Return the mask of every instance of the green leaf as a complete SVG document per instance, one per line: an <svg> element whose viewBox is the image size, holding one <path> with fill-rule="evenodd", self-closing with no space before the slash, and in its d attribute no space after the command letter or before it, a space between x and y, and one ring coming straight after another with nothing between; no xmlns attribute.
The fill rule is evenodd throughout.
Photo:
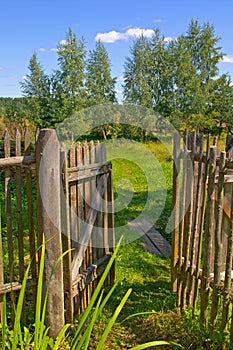
<svg viewBox="0 0 233 350"><path fill-rule="evenodd" d="M154 341L146 343L140 345L134 346L136 347L131 348L131 350L137 350L148 349L149 347L156 346L168 345L172 345L177 347L177 346L182 348L182 346L178 344L172 342L164 341Z"/></svg>
<svg viewBox="0 0 233 350"><path fill-rule="evenodd" d="M110 270L115 259L117 255L121 242L122 242L123 236L122 236L119 241L116 247L104 272L101 277L99 282L93 294L89 304L84 313L79 324L78 328L76 332L73 340L71 344L71 350L76 350L76 348L78 344L78 340L81 332L89 315L96 300L101 290Z"/></svg>
<svg viewBox="0 0 233 350"><path fill-rule="evenodd" d="M105 341L118 316L127 300L132 291L132 289L129 289L125 295L116 309L105 330L97 347L96 350L101 350L102 347Z"/></svg>

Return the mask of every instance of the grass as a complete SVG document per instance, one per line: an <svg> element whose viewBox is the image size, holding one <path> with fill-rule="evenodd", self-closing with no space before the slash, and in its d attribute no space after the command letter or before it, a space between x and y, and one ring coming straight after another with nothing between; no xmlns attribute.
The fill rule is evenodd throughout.
<svg viewBox="0 0 233 350"><path fill-rule="evenodd" d="M87 348L93 350L98 348L112 350L133 348L145 342L162 341L169 341L181 344L184 349L222 349L224 340L221 332L216 331L211 340L208 333L200 324L197 317L193 319L190 310L185 311L181 316L175 306L176 296L170 292L170 260L147 253L141 245L139 239L128 244L121 246L117 254L116 263L116 273L117 285L114 290L106 289L103 295L96 296L97 307L90 310L93 318L88 318L90 329L84 328L85 337L81 349ZM129 144L129 149L113 160L114 194L120 209L115 216L116 227L120 227L126 224L128 218L136 218L142 212L147 200L148 192L156 193L162 193L165 177L166 194L165 199L158 198L157 202L151 203L152 208L156 205L162 208L160 216L154 225L166 239L171 242L171 234L167 228L171 212L172 186L172 163L171 153L160 143L150 142L142 145ZM76 350L75 333L83 321L83 314L77 318L73 333L68 337L64 348L69 349L71 345ZM156 158L161 167L156 174L154 171L154 163L150 162L151 156ZM97 317L98 310L101 306L101 302L106 299L108 293L112 294L108 301ZM176 345L161 344L155 348L168 349L178 349ZM110 143L108 153L110 158L119 153ZM131 201L127 204L132 188L134 193ZM144 158L148 149L150 153L149 158ZM121 186L117 189L117 183L122 180ZM150 343L150 348L154 348L155 343ZM155 177L156 181L151 181L151 177ZM225 349L231 349L225 343ZM151 182L148 187L148 178ZM23 334L26 338L26 329ZM158 174L164 177L155 176ZM121 309L119 314L119 304Z"/></svg>
<svg viewBox="0 0 233 350"><path fill-rule="evenodd" d="M149 254L142 247L138 239L120 248L116 261L116 277L120 282L105 310L100 323L95 326L95 334L90 349L95 349L101 331L117 304L122 298L128 289L132 289L131 294L109 336L105 345L104 349L128 349L135 345L156 340L164 340L173 341L182 345L184 349L220 349L231 349L220 330L216 331L211 339L208 332L200 323L198 315L192 318L192 310L186 310L182 315L176 308L175 304L176 296L170 292L170 260ZM130 203L126 208L115 215L115 222L116 226L124 225L129 217L137 218L145 204L147 190L146 177L140 168L128 159L124 160L123 158L113 160L113 173L115 186L122 177L132 183L135 193ZM171 235L166 228L171 214L172 186L172 163L171 154L162 144L150 142L144 145L159 161L166 179L167 193L164 207L160 217L155 226L166 239L171 243ZM170 345L163 345L160 349L172 349L177 348ZM117 192L115 187L115 197Z"/></svg>

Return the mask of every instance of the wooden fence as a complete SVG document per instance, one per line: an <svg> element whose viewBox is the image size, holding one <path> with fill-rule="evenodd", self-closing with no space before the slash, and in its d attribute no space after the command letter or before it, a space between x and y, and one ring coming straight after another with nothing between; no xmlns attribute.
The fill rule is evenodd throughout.
<svg viewBox="0 0 233 350"><path fill-rule="evenodd" d="M190 134L186 132L181 146L181 140L177 133L174 138L173 199L174 228L173 233L173 249L171 267L172 290L177 293L177 305L182 310L188 307L193 307L193 315L200 300L200 321L213 332L217 323L221 323L222 330L230 329L231 341L233 345L232 291L233 223L233 178L232 174L233 160L226 158L226 152L220 152L214 140L214 145L210 147L210 136L205 141L203 135Z"/></svg>
<svg viewBox="0 0 233 350"><path fill-rule="evenodd" d="M4 292L11 303L14 314L14 304L17 299L17 293L20 289L26 266L31 261L30 277L27 282L27 290L23 312L22 321L26 322L35 307L39 256L43 233L46 241L45 265L43 289L46 290L55 261L60 257L63 252L69 251L55 269L49 287L46 317L46 322L50 327L50 335L55 337L65 322L73 322L74 315L83 311L87 306L97 283L107 264L113 251L114 243L114 228L112 178L111 163L106 161L106 151L103 144L91 142L73 143L66 149L65 145L58 142L55 130L49 129L43 129L37 134L35 143L27 130L22 140L21 135L17 130L15 140L11 140L7 131L2 141L0 162L1 208L2 216L0 242L0 303L1 307ZM114 265L106 283L112 284L114 280Z"/></svg>

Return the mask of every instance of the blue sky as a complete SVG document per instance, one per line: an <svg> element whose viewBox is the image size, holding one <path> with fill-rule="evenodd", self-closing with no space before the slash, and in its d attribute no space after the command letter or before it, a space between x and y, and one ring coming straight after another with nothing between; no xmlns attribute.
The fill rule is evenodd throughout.
<svg viewBox="0 0 233 350"><path fill-rule="evenodd" d="M96 37L102 39L108 52L112 65L112 75L118 78L116 87L119 99L121 99L121 88L125 57L129 55L129 51L135 35L143 30L146 35L150 36L153 29L160 28L161 34L168 38L173 38L185 33L192 19L197 19L201 25L208 21L214 25L216 35L221 38L220 45L224 54L224 62L219 63L220 73L229 72L233 80L233 23L232 19L233 9L233 0L227 0L144 0L118 0L113 2L109 0L98 1L90 0L82 1L76 0L39 0L10 0L1 2L0 23L1 40L0 69L0 97L21 97L19 83L28 72L28 62L34 51L38 53L38 57L47 75L57 68L57 59L56 48L58 43L65 38L69 26L78 38L85 37L87 50L94 49Z"/></svg>

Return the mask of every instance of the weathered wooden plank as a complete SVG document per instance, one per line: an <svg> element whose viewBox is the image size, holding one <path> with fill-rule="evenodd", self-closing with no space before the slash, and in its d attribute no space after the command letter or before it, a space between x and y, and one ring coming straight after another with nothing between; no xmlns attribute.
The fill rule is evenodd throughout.
<svg viewBox="0 0 233 350"><path fill-rule="evenodd" d="M185 152L184 153L185 155L182 159L182 188L181 201L180 205L181 205L180 211L179 236L179 250L177 266L177 288L176 303L179 308L181 305L181 296L182 284L183 282L181 276L182 278L183 252L183 248L184 234L185 224L186 202L186 197L187 175L187 159L188 155L186 147L188 134L184 136L184 143L183 147Z"/></svg>
<svg viewBox="0 0 233 350"><path fill-rule="evenodd" d="M79 241L80 246L78 250L75 251L72 263L72 280L74 280L82 263L83 259L84 256L89 243L94 223L96 219L99 208L101 204L101 198L105 190L107 184L107 180L108 174L104 174L99 180L98 182L97 189L98 196L94 197L92 201L90 210L89 210L87 218L82 231L80 232Z"/></svg>
<svg viewBox="0 0 233 350"><path fill-rule="evenodd" d="M191 244L190 265L189 277L187 297L187 304L190 306L193 302L194 298L195 280L196 276L195 275L196 267L198 263L197 260L199 244L198 245L200 233L200 226L202 206L202 195L203 189L202 185L203 179L202 156L203 150L203 135L198 135L198 144L200 157L198 162L193 161L194 167L196 172L194 182L194 188L193 190L195 194L193 217L193 226L192 228L193 232Z"/></svg>
<svg viewBox="0 0 233 350"><path fill-rule="evenodd" d="M95 146L93 141L91 141L90 144L90 166L94 169L96 161ZM93 235L92 236L92 260L94 263L97 259L97 246L98 248L97 238L95 234ZM95 176L90 178L90 186L91 196L90 200L92 200L95 195L96 191L96 176L98 175L99 171L93 173L95 173ZM94 284L93 282L93 286L94 288ZM98 170L100 170L99 168Z"/></svg>
<svg viewBox="0 0 233 350"><path fill-rule="evenodd" d="M62 244L63 252L66 252L66 254L63 258L63 279L64 283L65 305L65 317L66 323L73 323L74 319L74 309L72 287L71 264L72 259L71 250L70 223L69 193L67 175L67 156L65 144L61 144L61 151L60 155L62 172L63 174L63 185L61 191L62 191L61 196L61 217L62 239Z"/></svg>
<svg viewBox="0 0 233 350"><path fill-rule="evenodd" d="M13 281L15 282L7 283L0 285L0 295L5 295L3 294L11 293L17 291L19 291L22 287L22 282L20 281ZM26 283L26 289L30 288L38 286L37 285L37 279L29 278Z"/></svg>
<svg viewBox="0 0 233 350"><path fill-rule="evenodd" d="M199 289L199 271L201 266L202 258L202 244L203 232L205 213L205 206L207 190L208 166L209 168L209 159L208 157L208 162L206 162L202 163L202 172L203 176L201 177L202 183L202 191L201 196L200 213L199 234L198 241L197 256L195 272L194 271L195 278L194 287L193 306L193 314L194 316L197 304ZM208 156L209 157L208 145L209 143L209 136L207 142L207 147L206 152Z"/></svg>
<svg viewBox="0 0 233 350"><path fill-rule="evenodd" d="M23 279L24 273L24 251L23 234L22 213L22 192L21 194L22 187L21 174L21 170L18 166L16 169L16 204L17 212L18 244L18 249L19 271L19 275L21 280ZM16 147L15 152L16 156L20 156L21 154L21 135L17 129L16 136Z"/></svg>
<svg viewBox="0 0 233 350"><path fill-rule="evenodd" d="M228 321L230 304L230 288L232 285L231 276L232 266L233 246L233 186L232 189L232 194L230 224L230 231L228 235L228 240L226 256L226 265L225 272L224 291L223 302L222 315L222 330L225 331L227 330Z"/></svg>
<svg viewBox="0 0 233 350"><path fill-rule="evenodd" d="M18 240L18 250L19 272L19 276L20 280L22 280L24 276L24 239L23 234L22 213L22 190L21 171L20 167L16 167L16 200L17 218ZM21 156L21 135L17 129L16 134L15 152L16 156ZM22 322L26 324L26 322L25 299L23 303L22 314Z"/></svg>
<svg viewBox="0 0 233 350"><path fill-rule="evenodd" d="M153 227L149 222L143 219L135 219L137 220L132 220L128 221L127 226L134 231L139 233L139 236L142 241L144 246L146 250L153 254L160 255L162 255L166 257L170 257L171 255L171 247L170 245L159 232L155 229Z"/></svg>
<svg viewBox="0 0 233 350"><path fill-rule="evenodd" d="M77 224L77 192L76 185L77 184L73 183L71 184L70 185L70 190L69 188L70 194L70 227L72 240L76 243L78 239ZM76 149L75 145L73 142L70 147L69 154L70 167L75 167L77 166ZM68 173L67 176L68 178Z"/></svg>
<svg viewBox="0 0 233 350"><path fill-rule="evenodd" d="M61 257L62 251L61 237L60 206L61 175L60 166L60 146L54 129L41 129L36 145L37 183L38 181L37 205L38 219L40 222L40 228L44 234L46 243L45 250L45 264L44 273L43 294L44 296L49 285L46 313L46 323L50 328L50 337L56 338L64 324L64 303L63 280L63 268L61 260L53 272L54 263ZM50 276L53 270L52 277Z"/></svg>
<svg viewBox="0 0 233 350"><path fill-rule="evenodd" d="M217 317L219 305L219 287L221 279L220 276L221 271L222 253L222 244L221 233L222 229L223 209L223 201L224 179L226 155L226 153L221 151L221 160L219 168L218 190L217 195L218 196L217 203L217 214L215 232L215 237L214 268L214 280L212 298L211 315L210 319L211 331L213 331L215 327L217 321Z"/></svg>
<svg viewBox="0 0 233 350"><path fill-rule="evenodd" d="M171 246L157 230L153 229L150 229L146 234L146 235L157 249L160 253L160 255L164 255L163 256L168 258L172 256L171 255L172 251Z"/></svg>
<svg viewBox="0 0 233 350"><path fill-rule="evenodd" d="M129 228L140 234L139 237L143 234L147 233L153 226L153 225L146 220L144 219L130 219L129 221L128 219L128 224L127 224Z"/></svg>
<svg viewBox="0 0 233 350"><path fill-rule="evenodd" d="M161 253L157 248L152 242L148 236L149 235L145 234L140 237L140 238L142 242L142 245L146 251L152 254L160 256L161 254Z"/></svg>
<svg viewBox="0 0 233 350"><path fill-rule="evenodd" d="M14 248L13 244L12 225L12 216L11 195L11 172L9 168L6 168L5 173L5 203L6 211L7 231L8 253L9 271L10 275L14 277ZM10 137L8 132L6 131L4 139L4 150L5 158L11 157L10 156Z"/></svg>
<svg viewBox="0 0 233 350"><path fill-rule="evenodd" d="M173 189L172 206L173 210L172 212L173 220L172 243L171 266L171 289L173 292L177 291L177 264L179 257L179 222L180 216L179 212L180 212L179 206L180 182L180 161L179 157L180 147L180 138L179 133L175 133L174 136L173 159Z"/></svg>
<svg viewBox="0 0 233 350"><path fill-rule="evenodd" d="M5 168L12 166L18 166L22 165L24 166L28 166L34 163L35 163L35 155L28 155L24 156L12 156L6 157L5 155L5 158L0 158L0 167Z"/></svg>
<svg viewBox="0 0 233 350"><path fill-rule="evenodd" d="M26 188L27 203L28 213L28 218L29 240L30 258L31 264L31 268L32 278L36 279L37 275L37 263L36 244L35 239L36 241L34 222L34 208L33 201L34 203L33 194L32 171L30 168L26 168L25 170ZM24 153L30 155L31 145L30 134L28 129L26 129L24 143ZM36 299L37 291L35 287L31 290L33 290L33 294L34 310L36 307Z"/></svg>
<svg viewBox="0 0 233 350"><path fill-rule="evenodd" d="M97 256L97 258L99 258L105 254L104 245L104 232L103 234L104 226L103 218L102 205L102 198L101 201L99 208L99 211L97 215L96 222L96 230L95 228L96 239L98 243ZM98 141L97 141L95 149L96 155L96 162L99 163L100 163L106 160L104 159L103 161L102 154L102 149L101 151L102 144ZM97 182L99 178L100 177L97 177Z"/></svg>
<svg viewBox="0 0 233 350"><path fill-rule="evenodd" d="M99 175L101 175L108 172L111 167L111 163L109 162L105 163L102 163L90 166L82 166L78 167L68 168L68 181L71 182L86 180L90 179L91 177L95 177Z"/></svg>
<svg viewBox="0 0 233 350"><path fill-rule="evenodd" d="M203 274L201 284L201 309L200 318L203 324L207 325L208 319L208 304L210 291L209 286L210 281L208 277L212 271L213 267L213 239L215 228L215 215L214 211L215 201L215 186L214 182L216 169L216 147L212 146L210 149L209 174L208 191L208 196L206 212L206 225L204 245L203 270Z"/></svg>
<svg viewBox="0 0 233 350"><path fill-rule="evenodd" d="M84 190L83 183L81 182L77 182L76 191L77 189L77 214L78 218L77 233L77 238L75 247L78 248L79 241L79 237L82 225L82 221L84 221ZM78 142L76 146L76 154L77 164L77 168L81 167L83 164L83 160L82 147L80 142Z"/></svg>
<svg viewBox="0 0 233 350"><path fill-rule="evenodd" d="M184 261L181 272L183 281L181 291L181 308L184 309L186 308L187 300L187 289L189 281L188 266L190 259L190 254L191 248L190 246L192 234L193 220L193 162L191 158L191 151L186 151L188 152L187 157L187 173L186 190L185 188L186 194L186 211L184 221L185 219L185 224L183 238L183 253Z"/></svg>
<svg viewBox="0 0 233 350"><path fill-rule="evenodd" d="M115 241L114 222L114 201L113 186L112 169L112 165L111 167L107 182L107 187L108 215L108 235L109 249L110 253L113 253L115 246L116 242ZM115 281L115 262L114 262L110 270L110 274L109 279L110 284L113 285Z"/></svg>

